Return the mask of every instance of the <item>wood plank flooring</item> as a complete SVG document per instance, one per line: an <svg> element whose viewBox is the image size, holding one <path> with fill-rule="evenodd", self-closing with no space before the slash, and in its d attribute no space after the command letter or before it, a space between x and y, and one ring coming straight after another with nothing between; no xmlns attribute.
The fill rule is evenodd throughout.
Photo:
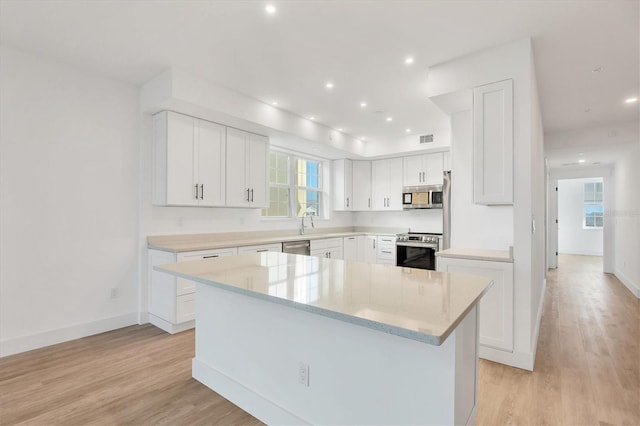
<svg viewBox="0 0 640 426"><path fill-rule="evenodd" d="M525 425L594 425L619 424L640 425L640 303L616 278L602 273L601 257L561 256L558 270L550 271L535 369L533 373L482 360L480 369L478 425L520 424ZM259 421L191 378L190 366L194 351L194 331L169 335L150 325L131 327L0 359L0 425L28 424L37 425L207 425L257 425Z"/></svg>

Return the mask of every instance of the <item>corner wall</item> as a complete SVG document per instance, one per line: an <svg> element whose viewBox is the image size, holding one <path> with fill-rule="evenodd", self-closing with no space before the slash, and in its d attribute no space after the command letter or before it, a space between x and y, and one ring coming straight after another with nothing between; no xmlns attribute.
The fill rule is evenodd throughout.
<svg viewBox="0 0 640 426"><path fill-rule="evenodd" d="M137 191L138 125L138 91L135 87L1 46L0 54L0 212L0 357L137 323L138 263L137 250L138 230ZM118 295L112 299L112 288Z"/></svg>

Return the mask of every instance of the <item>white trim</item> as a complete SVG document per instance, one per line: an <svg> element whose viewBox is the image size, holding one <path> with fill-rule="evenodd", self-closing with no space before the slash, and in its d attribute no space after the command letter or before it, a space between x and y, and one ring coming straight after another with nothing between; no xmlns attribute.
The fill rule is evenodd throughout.
<svg viewBox="0 0 640 426"><path fill-rule="evenodd" d="M94 321L56 329L29 335L4 340L0 341L0 357L7 356L40 348L97 334L129 326L138 324L138 312L131 312L126 314Z"/></svg>
<svg viewBox="0 0 640 426"><path fill-rule="evenodd" d="M174 324L152 314L148 314L148 318L150 323L159 328L171 334L182 332L195 327L195 320L192 320L178 324Z"/></svg>
<svg viewBox="0 0 640 426"><path fill-rule="evenodd" d="M533 367L535 356L535 354L528 352L520 352L516 351L512 352L508 352L501 350L495 349L480 345L479 352L479 357L483 359L530 371L533 371Z"/></svg>
<svg viewBox="0 0 640 426"><path fill-rule="evenodd" d="M603 257L603 252L594 252L578 251L574 251L570 250L568 251L562 250L564 251L559 251L559 254L577 255L592 256L596 256Z"/></svg>
<svg viewBox="0 0 640 426"><path fill-rule="evenodd" d="M263 396L246 387L212 367L195 358L192 361L192 376L194 378L225 398L242 409L250 413L261 421L267 424L287 424L296 425L311 424L270 401Z"/></svg>
<svg viewBox="0 0 640 426"><path fill-rule="evenodd" d="M537 351L538 339L543 310L546 293L547 283L546 277L543 281L543 285L540 298L533 337L531 345L532 351L531 370L533 370Z"/></svg>
<svg viewBox="0 0 640 426"><path fill-rule="evenodd" d="M637 283L633 283L633 281L620 271L614 268L614 274L618 279L635 297L640 299L640 287Z"/></svg>

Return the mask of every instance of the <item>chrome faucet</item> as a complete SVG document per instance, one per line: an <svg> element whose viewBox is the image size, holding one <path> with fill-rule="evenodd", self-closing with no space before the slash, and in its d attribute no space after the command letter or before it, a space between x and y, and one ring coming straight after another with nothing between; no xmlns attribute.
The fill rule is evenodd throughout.
<svg viewBox="0 0 640 426"><path fill-rule="evenodd" d="M301 222L300 235L304 235L305 232L304 231L306 227L305 222L304 220L305 216L309 216L311 221L311 227L314 228L313 215L311 214L307 211L305 211L301 217Z"/></svg>

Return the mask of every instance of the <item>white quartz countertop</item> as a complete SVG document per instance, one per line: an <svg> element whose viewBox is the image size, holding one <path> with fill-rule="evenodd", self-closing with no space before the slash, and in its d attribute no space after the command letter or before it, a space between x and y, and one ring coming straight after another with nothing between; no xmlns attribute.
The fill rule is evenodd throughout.
<svg viewBox="0 0 640 426"><path fill-rule="evenodd" d="M164 235L147 237L148 248L176 253L203 250L258 245L303 240L314 240L330 238L339 238L362 235L386 235L393 236L397 233L406 232L406 229L369 229L362 231L345 230L332 228L324 232L311 232L304 234L290 232L249 232L209 234Z"/></svg>
<svg viewBox="0 0 640 426"><path fill-rule="evenodd" d="M468 259L473 260L492 261L513 263L513 257L509 250L496 250L478 249L456 248L452 248L437 252L436 256L442 257Z"/></svg>
<svg viewBox="0 0 640 426"><path fill-rule="evenodd" d="M262 252L155 266L155 269L212 286L380 331L440 346L493 283L489 278L350 261L346 261L282 253Z"/></svg>

